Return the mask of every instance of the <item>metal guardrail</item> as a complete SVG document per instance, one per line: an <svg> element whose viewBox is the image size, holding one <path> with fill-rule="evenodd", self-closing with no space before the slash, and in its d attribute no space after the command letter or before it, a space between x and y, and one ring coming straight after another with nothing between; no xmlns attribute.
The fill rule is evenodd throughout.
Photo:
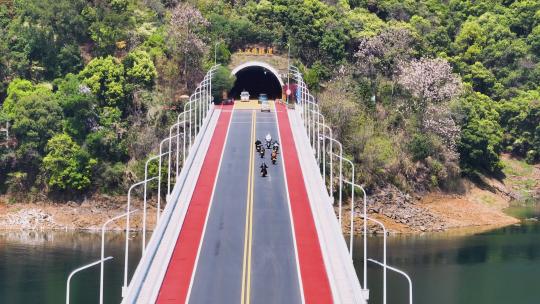
<svg viewBox="0 0 540 304"><path fill-rule="evenodd" d="M156 227L159 222L162 208L162 193L163 165L166 160L166 183L167 187L165 197L167 201L186 160L189 156L192 146L204 123L205 119L211 110L212 96L212 79L219 65L215 65L208 71L187 102L184 106L184 111L177 116L177 121L169 129L169 136L160 142L158 155L149 157L145 164L145 175L143 180L133 184L128 191L127 207L126 212L105 222L102 227L102 245L101 252L104 253L104 232L107 224L122 217L126 217L125 234L126 232L124 271L124 280L122 288L122 297L125 297L129 283L128 273L129 249L130 215L136 211L131 211L131 196L133 189L143 185L143 218L142 257L146 251L146 243L148 198L150 194L148 183L157 180L156 198L157 202L156 209ZM103 293L103 262L113 257L109 257L90 264L82 268L76 269L72 274L101 263L100 288L100 303L102 303ZM154 161L158 164L157 175L149 176L149 164ZM69 298L69 279L66 297Z"/></svg>
<svg viewBox="0 0 540 304"><path fill-rule="evenodd" d="M132 210L134 211L127 212L112 218L108 220L102 225L101 240L101 251L100 280L99 303L103 304L104 283L103 285L104 277L105 245L105 238L106 226L114 221L115 221L123 217L129 216L130 214L139 211L137 210ZM128 234L126 234L126 238L129 238Z"/></svg>
<svg viewBox="0 0 540 304"><path fill-rule="evenodd" d="M76 274L81 271L102 263L113 258L114 257L110 256L109 257L98 260L86 265L80 267L72 271L69 275L67 279L66 286L66 304L70 304L70 284L72 277Z"/></svg>
<svg viewBox="0 0 540 304"><path fill-rule="evenodd" d="M322 177L329 195L333 202L337 202L334 196L335 189L334 170L334 157L339 161L338 189L337 190L338 196L337 200L338 208L338 220L341 228L343 213L343 198L344 184L351 186L350 195L351 208L350 221L349 246L349 253L352 260L353 254L354 220L355 216L355 190L361 190L363 197L363 210L360 216L363 220L363 280L362 285L366 294L369 294L367 288L368 281L367 270L367 262L370 261L383 266L383 303L386 304L387 296L387 281L386 270L389 269L396 271L406 276L409 281L410 287L410 303L412 303L412 283L409 277L402 271L387 265L387 231L383 223L367 216L367 195L364 187L355 183L355 170L354 163L343 155L343 147L341 143L333 137L332 128L327 125L325 119L315 98L309 91L300 71L297 67L289 66L289 73L297 84L297 88L300 92L297 104L300 109L300 115L315 158L320 168ZM383 252L383 261L382 263L373 259L369 259L367 255L367 221L372 221L382 227L384 235ZM350 167L350 174L349 178L344 178L343 162L347 163ZM329 166L329 175L327 180L327 163ZM339 149L336 153L334 149L335 145Z"/></svg>
<svg viewBox="0 0 540 304"><path fill-rule="evenodd" d="M403 271L396 268L380 262L376 260L372 259L368 259L368 261L372 262L378 265L383 267L385 269L389 269L395 272L400 274L406 278L408 282L409 288L409 304L412 304L413 302L413 292L412 281L410 277Z"/></svg>

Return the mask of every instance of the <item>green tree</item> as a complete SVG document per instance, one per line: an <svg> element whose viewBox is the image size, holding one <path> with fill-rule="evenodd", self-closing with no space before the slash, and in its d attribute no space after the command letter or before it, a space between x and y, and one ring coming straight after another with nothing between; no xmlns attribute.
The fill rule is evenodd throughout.
<svg viewBox="0 0 540 304"><path fill-rule="evenodd" d="M226 67L220 66L215 73L212 82L212 95L214 99L214 102L220 102L222 97L222 91L229 91L233 86L236 79L235 75L231 75L231 71Z"/></svg>
<svg viewBox="0 0 540 304"><path fill-rule="evenodd" d="M42 170L47 179L48 186L57 191L79 191L84 190L91 185L91 179L92 169L95 165L97 161L90 158L89 154L73 141L69 135L65 134L57 134L48 141L46 149L47 154L43 159L43 163Z"/></svg>
<svg viewBox="0 0 540 304"><path fill-rule="evenodd" d="M126 100L126 91L125 87L126 83L124 73L124 66L115 58L111 56L94 58L79 74L84 83L88 86L98 99L100 106L110 106L123 108Z"/></svg>
<svg viewBox="0 0 540 304"><path fill-rule="evenodd" d="M538 54L540 54L540 25L537 25L531 32L528 36L527 39L528 44L530 45L532 50L536 52Z"/></svg>
<svg viewBox="0 0 540 304"><path fill-rule="evenodd" d="M261 43L270 44L277 40L279 36L276 32L269 29L263 26L258 25L245 16L238 15L233 13L227 14L212 12L207 17L208 21L210 22L209 31L214 41L219 40L224 42L224 47L226 46L233 51L246 47L247 45ZM218 57L221 50L222 44L220 42L218 52Z"/></svg>
<svg viewBox="0 0 540 304"><path fill-rule="evenodd" d="M51 89L46 85L42 84L34 85L31 81L17 78L11 81L7 89L7 96L3 104L3 111L9 115L17 105L21 98L28 96L35 95L46 95L51 93Z"/></svg>
<svg viewBox="0 0 540 304"><path fill-rule="evenodd" d="M469 92L466 97L462 98L459 103L459 110L463 118L461 125L461 137L458 143L458 150L460 154L460 158L461 166L465 173L472 174L476 172L481 172L495 174L499 173L502 168L499 155L502 149L503 130L499 123L499 115L494 106L494 102L487 96L476 92Z"/></svg>
<svg viewBox="0 0 540 304"><path fill-rule="evenodd" d="M473 89L484 94L491 94L496 81L496 79L492 72L486 68L485 68L483 64L479 62L475 62L470 68L470 73L465 75L464 78L465 81L471 83Z"/></svg>
<svg viewBox="0 0 540 304"><path fill-rule="evenodd" d="M527 36L532 30L533 26L540 23L540 14L537 12L540 12L540 2L533 0L517 0L510 5L510 9L506 11L507 14L510 20L510 25L512 30L521 36Z"/></svg>
<svg viewBox="0 0 540 304"><path fill-rule="evenodd" d="M98 112L99 120L99 126L96 131L89 134L86 139L85 144L92 156L97 157L102 160L108 160L113 162L126 161L128 155L126 143L123 137L126 132L126 122L121 119L122 112L118 108L112 107L104 107Z"/></svg>
<svg viewBox="0 0 540 304"><path fill-rule="evenodd" d="M346 12L346 21L350 28L350 33L351 38L356 39L365 39L377 35L380 31L386 27L386 23L382 20L376 15L363 8L357 8Z"/></svg>
<svg viewBox="0 0 540 304"><path fill-rule="evenodd" d="M63 114L61 108L50 91L41 91L21 98L13 105L7 113L7 116L11 122L11 135L15 137L17 144L15 148L15 166L29 175L30 181L37 174L46 143L53 135L61 130Z"/></svg>
<svg viewBox="0 0 540 304"><path fill-rule="evenodd" d="M324 51L326 55L325 57L329 59L331 63L336 63L341 61L345 58L346 54L346 43L349 39L349 38L342 24L332 23L327 28L322 37L320 44L320 48Z"/></svg>
<svg viewBox="0 0 540 304"><path fill-rule="evenodd" d="M430 135L420 133L416 133L412 138L408 145L408 148L413 157L413 160L417 161L426 159L428 157L434 155L435 151L433 140Z"/></svg>
<svg viewBox="0 0 540 304"><path fill-rule="evenodd" d="M129 34L129 30L135 26L134 8L128 0L109 0L96 2L94 5L89 5L83 9L81 14L89 25L88 29L90 37L95 44L95 52L99 55L107 55L112 54L115 50L124 48Z"/></svg>
<svg viewBox="0 0 540 304"><path fill-rule="evenodd" d="M133 86L151 89L154 84L155 80L157 76L157 72L153 62L148 53L144 51L137 50L129 53L123 61L124 67L125 67L126 79L129 84Z"/></svg>
<svg viewBox="0 0 540 304"><path fill-rule="evenodd" d="M57 89L54 95L60 106L62 107L65 119L64 122L64 131L79 142L83 141L90 130L93 122L97 120L97 115L95 112L95 98L88 87L81 82L76 75L69 74L62 79L57 80L56 83Z"/></svg>
<svg viewBox="0 0 540 304"><path fill-rule="evenodd" d="M222 43L217 43L216 54L216 58L215 58L217 63L226 65L230 63L231 57L231 53L226 44Z"/></svg>
<svg viewBox="0 0 540 304"><path fill-rule="evenodd" d="M500 121L505 131L504 143L510 151L519 156L524 157L531 163L540 160L540 92L536 91L522 92L516 97L507 101L502 102L499 108L500 117Z"/></svg>
<svg viewBox="0 0 540 304"><path fill-rule="evenodd" d="M86 38L87 25L80 13L87 3L83 0L45 0L41 1L31 0L14 1L14 10L15 16L9 26L10 30L9 38L17 41L12 46L11 50L28 60L27 72L37 77L42 77L49 79L59 77L68 72L78 72L82 66L82 58L77 44L81 42Z"/></svg>

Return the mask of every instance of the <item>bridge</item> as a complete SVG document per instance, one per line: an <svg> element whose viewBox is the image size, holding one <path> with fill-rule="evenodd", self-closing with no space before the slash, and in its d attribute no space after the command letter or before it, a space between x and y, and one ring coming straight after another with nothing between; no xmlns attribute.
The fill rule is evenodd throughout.
<svg viewBox="0 0 540 304"><path fill-rule="evenodd" d="M366 252L368 238L364 237L362 265L363 279L357 277L352 257L353 245L354 217L362 217L364 236L367 231L366 222L370 220L383 225L367 216L367 197L363 188L355 183L354 164L344 156L342 146L332 135L332 130L326 123L315 98L311 95L298 69L291 65L284 74L266 63L249 60L232 70L238 77L242 73L263 73L268 76L268 83L260 83L266 76L256 77L252 74L245 79L258 79L253 83L243 83L255 91L274 86L283 89L285 82L296 85L289 102L278 99L271 103L271 112L262 112L258 102L237 102L233 105L215 105L211 97L213 76L218 66L210 69L168 131L169 136L161 141L158 154L147 159L144 179L129 188L126 213L112 219L106 223L125 217L126 226L124 283L122 287L123 303L367 303L369 296L367 285L367 264L370 260L381 266L384 274L384 302L386 302L386 270L400 271L386 264L386 254L382 262L369 259ZM134 212L141 212L143 219L142 258L137 262L129 259L130 219ZM255 150L255 140L263 141L268 133L281 144L275 165L270 162L270 152L262 158ZM150 197L155 197L157 206L156 221L151 237L147 238L147 211ZM102 248L102 259L93 265L101 265L100 302L103 298L103 269L107 259ZM142 195L143 210L136 210L131 204L134 195ZM268 165L268 175L264 178L258 173L262 162ZM343 208L345 203L353 205L351 216L345 218ZM129 263L138 263L133 277L128 276ZM345 236L341 229L346 219L351 231ZM148 169L157 164L157 171ZM69 280L67 300L69 304Z"/></svg>

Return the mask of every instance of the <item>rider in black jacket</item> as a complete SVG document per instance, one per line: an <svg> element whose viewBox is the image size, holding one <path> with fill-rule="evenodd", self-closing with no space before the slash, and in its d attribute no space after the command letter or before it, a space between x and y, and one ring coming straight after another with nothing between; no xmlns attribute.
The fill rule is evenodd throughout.
<svg viewBox="0 0 540 304"><path fill-rule="evenodd" d="M267 174L267 169L268 167L265 162L263 162L260 167L261 171L261 174L264 178Z"/></svg>

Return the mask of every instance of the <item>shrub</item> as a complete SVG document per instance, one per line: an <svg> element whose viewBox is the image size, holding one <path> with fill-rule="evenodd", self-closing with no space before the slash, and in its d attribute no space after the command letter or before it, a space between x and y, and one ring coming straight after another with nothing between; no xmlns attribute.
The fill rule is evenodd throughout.
<svg viewBox="0 0 540 304"><path fill-rule="evenodd" d="M100 192L115 194L123 192L125 189L125 180L126 164L119 162L114 163L104 162L100 162L96 167L95 174L96 185Z"/></svg>
<svg viewBox="0 0 540 304"><path fill-rule="evenodd" d="M412 155L415 161L423 160L430 156L434 155L435 149L433 142L431 137L425 134L416 133L413 137L409 143L408 146L409 151Z"/></svg>

